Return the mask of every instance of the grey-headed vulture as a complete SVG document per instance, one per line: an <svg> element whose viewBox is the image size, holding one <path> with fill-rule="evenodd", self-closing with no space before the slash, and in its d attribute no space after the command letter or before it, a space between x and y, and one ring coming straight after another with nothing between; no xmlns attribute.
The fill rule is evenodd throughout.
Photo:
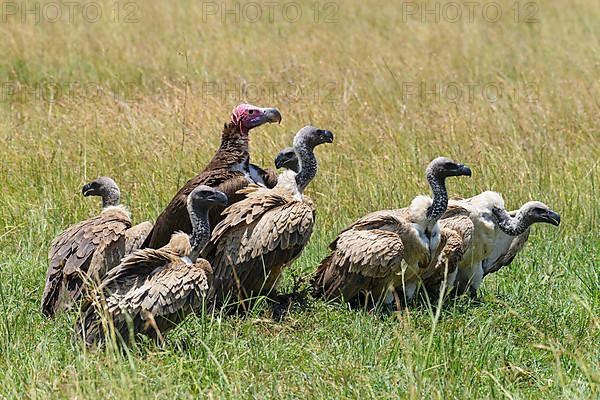
<svg viewBox="0 0 600 400"><path fill-rule="evenodd" d="M147 234L151 225L148 221L132 228L130 214L124 207L120 205L120 190L116 183L109 177L101 177L83 186L82 191L83 196L101 196L103 208L100 215L81 222L70 227L53 240L49 252L49 261L44 292L42 297L41 312L48 317L68 308L81 297L86 281L99 281L112 268L117 265L128 250L140 245L139 237Z"/></svg>
<svg viewBox="0 0 600 400"><path fill-rule="evenodd" d="M393 289L402 291L405 299L411 300L421 276L430 266L435 264L441 255L440 251L447 239L441 231L438 221L447 209L448 196L445 184L446 177L471 175L471 169L441 156L432 161L426 169L426 177L433 193L433 198L425 196L417 196L408 207L403 209L379 211L369 214L355 222L343 231L339 235L330 245L331 254L322 261L314 275L313 282L316 295L329 299L342 299L347 302L359 300L362 295L375 303L384 302L386 306L391 307L394 299Z"/></svg>
<svg viewBox="0 0 600 400"><path fill-rule="evenodd" d="M329 131L306 125L295 135L293 149L285 149L277 157L275 166L288 168L279 176L277 185L271 189L254 185L240 191L246 198L228 207L223 213L224 218L215 228L208 246L205 250L206 258L210 261L214 271L214 283L210 291L210 297L218 306L227 301L243 301L259 295L268 295L276 286L284 268L298 257L310 239L315 221L315 207L311 200L302 193L317 173L317 162L314 152L315 147L321 144L333 142L333 134Z"/></svg>

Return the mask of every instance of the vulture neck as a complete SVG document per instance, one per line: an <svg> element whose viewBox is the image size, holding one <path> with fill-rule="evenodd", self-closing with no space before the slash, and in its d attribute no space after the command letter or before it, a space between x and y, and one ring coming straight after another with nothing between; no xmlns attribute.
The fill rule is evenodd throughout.
<svg viewBox="0 0 600 400"><path fill-rule="evenodd" d="M190 217L193 227L193 231L190 237L190 243L192 250L190 258L193 263L197 260L199 254L210 239L210 233L209 214L206 208L192 206L190 210Z"/></svg>
<svg viewBox="0 0 600 400"><path fill-rule="evenodd" d="M445 184L445 178L440 178L432 173L427 173L427 179L429 183L432 190L433 196L432 204L427 211L426 217L430 222L439 220L445 212L447 208L448 204L448 196Z"/></svg>
<svg viewBox="0 0 600 400"><path fill-rule="evenodd" d="M209 163L205 170L210 170L233 167L242 164L249 165L249 138L248 131L242 129L240 126L233 122L228 122L223 129L220 147Z"/></svg>
<svg viewBox="0 0 600 400"><path fill-rule="evenodd" d="M109 189L107 192L102 195L102 208L112 207L117 206L120 204L120 191L117 189Z"/></svg>
<svg viewBox="0 0 600 400"><path fill-rule="evenodd" d="M318 165L314 152L314 147L301 143L294 147L300 162L300 171L295 177L298 190L302 193L307 186L312 180L316 176Z"/></svg>
<svg viewBox="0 0 600 400"><path fill-rule="evenodd" d="M498 225L501 231L510 236L518 236L524 233L528 229L530 225L525 219L521 213L518 213L516 217L512 217L506 210L499 208L493 208L493 212L498 221Z"/></svg>

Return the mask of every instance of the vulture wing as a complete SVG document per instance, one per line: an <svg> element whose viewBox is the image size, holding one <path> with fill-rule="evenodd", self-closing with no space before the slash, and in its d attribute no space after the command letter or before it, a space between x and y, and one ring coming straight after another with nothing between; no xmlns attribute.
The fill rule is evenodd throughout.
<svg viewBox="0 0 600 400"><path fill-rule="evenodd" d="M263 184L266 188L273 188L277 185L278 177L276 171L270 168L265 170L258 166L254 164L250 164L250 170L251 176L255 183Z"/></svg>
<svg viewBox="0 0 600 400"><path fill-rule="evenodd" d="M120 208L110 208L102 212L100 216L92 218L72 226L62 233L52 242L49 254L49 264L42 301L42 313L48 316L52 316L58 311L67 308L80 297L85 278L90 277L97 280L101 279L105 273L116 265L125 253L125 242L124 235L126 230L131 227L130 217Z"/></svg>
<svg viewBox="0 0 600 400"><path fill-rule="evenodd" d="M498 245L498 248L494 250L492 256L484 260L483 263L484 276L496 272L503 267L511 264L516 255L521 251L528 239L531 230L527 229L524 233L513 238L512 239L507 249L503 244Z"/></svg>
<svg viewBox="0 0 600 400"><path fill-rule="evenodd" d="M193 231L187 208L187 197L198 185L206 185L223 192L228 196L230 205L242 199L244 195L236 195L237 191L247 186L249 181L242 171L232 171L227 169L207 170L190 180L182 187L162 213L158 217L154 226L144 242L142 248L148 247L153 248L160 248L168 243L172 234L177 231L182 231L189 234ZM216 207L210 211L210 222L211 226L215 226L217 222L221 220L220 215L224 208L220 207Z"/></svg>
<svg viewBox="0 0 600 400"><path fill-rule="evenodd" d="M140 280L137 285L131 285L126 291L122 290L107 297L105 303L98 302L86 310L82 321L78 323L78 333L85 338L87 344L103 341L108 323L102 321L101 315L105 315L105 320L109 320L118 338L127 341L130 337L140 333L157 338L180 322L189 314L201 308L207 291L212 272L210 266L206 260L200 260L194 264L188 264L178 257L149 273L146 268L140 266Z"/></svg>
<svg viewBox="0 0 600 400"><path fill-rule="evenodd" d="M186 316L201 308L207 292L211 275L210 265L204 259L194 264L187 264L180 259L171 263L148 279L143 285L128 292L121 297L114 299L109 306L113 320L115 331L119 333L120 337L125 339L129 337L129 319L131 319L135 335L141 333L154 338L160 337L179 323L184 320Z"/></svg>
<svg viewBox="0 0 600 400"><path fill-rule="evenodd" d="M372 292L375 296L379 296L388 289L395 275L401 272L401 267L405 254L405 247L400 232L404 232L409 229L406 222L399 218L400 212L392 211L383 211L370 214L357 221L341 233L330 246L333 253L322 261L315 274L313 283L318 293L322 294L327 298L334 298L340 296L347 301L352 299L362 292Z"/></svg>
<svg viewBox="0 0 600 400"><path fill-rule="evenodd" d="M223 221L215 227L210 242L205 250L206 257L210 262L214 270L214 284L211 290L211 297L216 296L219 301L229 294L238 295L241 299L269 291L275 286L283 268L297 257L309 241L315 221L315 206L309 199L296 200L287 191L283 190L261 188L256 185L251 185L238 193L247 194L247 198L225 209Z"/></svg>
<svg viewBox="0 0 600 400"><path fill-rule="evenodd" d="M134 251L140 248L146 238L152 229L153 225L150 221L146 221L128 229L125 233L126 239L126 245L125 254L130 254Z"/></svg>

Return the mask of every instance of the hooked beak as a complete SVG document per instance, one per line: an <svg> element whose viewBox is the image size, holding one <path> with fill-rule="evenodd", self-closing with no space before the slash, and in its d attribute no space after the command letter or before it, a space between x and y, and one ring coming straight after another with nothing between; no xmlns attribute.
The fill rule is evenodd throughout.
<svg viewBox="0 0 600 400"><path fill-rule="evenodd" d="M92 195L93 195L93 191L94 191L91 185L91 184L87 183L89 184L84 185L82 189L82 195L85 197Z"/></svg>
<svg viewBox="0 0 600 400"><path fill-rule="evenodd" d="M225 207L228 203L228 198L226 194L222 192L216 192L214 195L214 200L215 204Z"/></svg>
<svg viewBox="0 0 600 400"><path fill-rule="evenodd" d="M559 214L551 210L546 213L545 218L548 223L553 225L555 226L559 226L560 224L561 218Z"/></svg>
<svg viewBox="0 0 600 400"><path fill-rule="evenodd" d="M279 110L275 108L265 108L261 109L262 113L263 123L272 123L276 122L280 124L282 119L282 118L281 114Z"/></svg>
<svg viewBox="0 0 600 400"><path fill-rule="evenodd" d="M462 176L466 176L470 177L472 176L472 172L470 168L469 167L465 165L461 165L459 168L459 175Z"/></svg>
<svg viewBox="0 0 600 400"><path fill-rule="evenodd" d="M334 139L334 136L332 132L327 130L326 129L323 133L324 136L326 140L326 143L333 143Z"/></svg>
<svg viewBox="0 0 600 400"><path fill-rule="evenodd" d="M277 156L275 160L275 165L276 169L281 169L285 161L282 156Z"/></svg>

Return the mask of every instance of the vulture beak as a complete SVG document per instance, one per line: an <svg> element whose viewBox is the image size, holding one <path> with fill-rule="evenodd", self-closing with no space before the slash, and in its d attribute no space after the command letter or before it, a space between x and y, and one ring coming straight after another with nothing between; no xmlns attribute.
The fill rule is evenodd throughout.
<svg viewBox="0 0 600 400"><path fill-rule="evenodd" d="M332 132L331 131L325 130L323 133L323 134L325 138L327 143L333 143L334 139L334 136Z"/></svg>
<svg viewBox="0 0 600 400"><path fill-rule="evenodd" d="M215 204L225 207L228 203L228 198L226 194L222 192L215 192L213 199L214 199Z"/></svg>
<svg viewBox="0 0 600 400"><path fill-rule="evenodd" d="M282 119L282 118L281 114L279 110L275 108L263 108L262 110L261 108L262 114L262 123L272 123L276 122L280 124Z"/></svg>
<svg viewBox="0 0 600 400"><path fill-rule="evenodd" d="M457 176L466 176L470 177L472 176L472 172L470 168L467 166L462 164L458 166L457 172Z"/></svg>
<svg viewBox="0 0 600 400"><path fill-rule="evenodd" d="M82 189L82 195L85 197L95 194L93 193L94 189L92 187L91 183L87 183L89 184L84 185Z"/></svg>
<svg viewBox="0 0 600 400"><path fill-rule="evenodd" d="M275 160L275 165L276 169L281 169L284 164L286 160L284 160L284 155L278 155Z"/></svg>
<svg viewBox="0 0 600 400"><path fill-rule="evenodd" d="M559 214L551 210L550 210L546 213L545 218L545 220L549 223L555 226L559 226L560 224L561 219Z"/></svg>

